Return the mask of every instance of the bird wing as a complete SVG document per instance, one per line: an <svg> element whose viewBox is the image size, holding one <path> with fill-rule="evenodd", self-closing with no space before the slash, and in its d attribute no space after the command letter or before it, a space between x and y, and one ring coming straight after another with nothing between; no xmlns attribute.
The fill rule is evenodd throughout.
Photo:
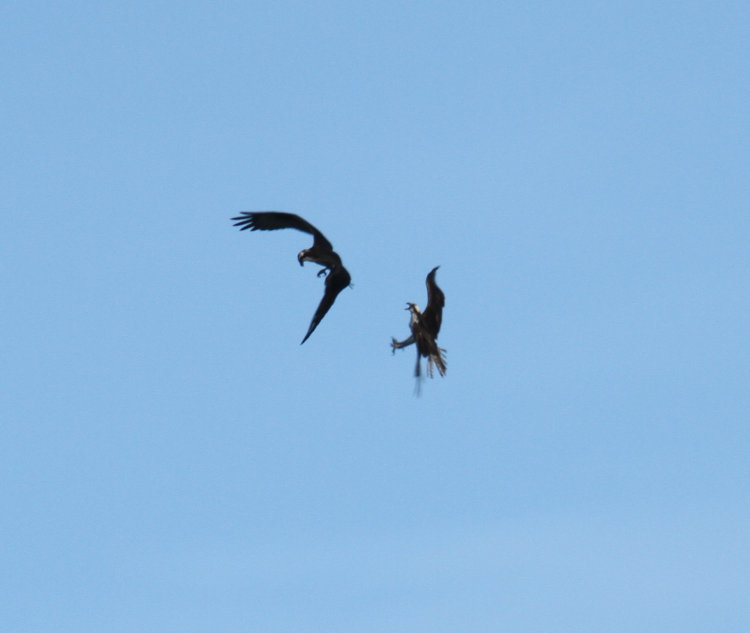
<svg viewBox="0 0 750 633"><path fill-rule="evenodd" d="M288 228L296 229L313 235L314 239L314 245L319 246L328 250L333 250L332 245L318 229L298 215L286 212L270 211L264 212L243 212L238 216L231 219L235 222L234 226L239 226L241 231L249 228L252 230L272 230Z"/></svg>
<svg viewBox="0 0 750 633"><path fill-rule="evenodd" d="M314 331L322 319L332 306L338 294L351 283L351 279L349 273L344 267L337 267L330 272L326 278L324 295L312 319L308 331L300 344L304 343Z"/></svg>
<svg viewBox="0 0 750 633"><path fill-rule="evenodd" d="M440 330L442 319L442 311L445 304L445 299L444 294L435 281L435 276L436 272L439 267L435 267L428 275L426 279L426 283L428 294L428 303L422 315L422 321L427 331L436 339Z"/></svg>
<svg viewBox="0 0 750 633"><path fill-rule="evenodd" d="M401 348L406 347L416 342L413 334L406 339L402 341L398 341L393 336L391 343L392 348L392 352L395 353L395 350Z"/></svg>

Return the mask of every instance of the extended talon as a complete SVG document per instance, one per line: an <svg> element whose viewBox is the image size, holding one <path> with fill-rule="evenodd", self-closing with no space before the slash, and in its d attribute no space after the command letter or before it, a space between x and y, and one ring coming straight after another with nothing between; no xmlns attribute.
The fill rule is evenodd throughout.
<svg viewBox="0 0 750 633"><path fill-rule="evenodd" d="M327 273L329 269L325 268L323 268L317 273L317 277L325 276Z"/></svg>

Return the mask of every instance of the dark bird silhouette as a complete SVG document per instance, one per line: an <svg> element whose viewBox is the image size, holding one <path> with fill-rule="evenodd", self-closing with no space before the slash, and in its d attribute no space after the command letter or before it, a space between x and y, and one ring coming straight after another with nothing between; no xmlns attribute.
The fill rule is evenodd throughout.
<svg viewBox="0 0 750 633"><path fill-rule="evenodd" d="M349 273L344 267L340 257L333 249L332 245L320 231L308 222L296 214L274 211L266 212L241 212L240 216L231 219L235 222L234 226L239 226L241 230L271 230L291 228L311 234L314 240L312 246L299 252L297 257L301 267L305 261L314 262L324 267L318 272L318 276L327 274L325 282L325 292L312 319L308 330L301 343L305 342L316 328L333 304L338 294L352 282Z"/></svg>
<svg viewBox="0 0 750 633"><path fill-rule="evenodd" d="M397 348L399 349L415 343L417 348L417 356L415 372L418 381L417 388L421 377L421 357L427 357L427 368L429 377L433 377L433 364L437 369L440 375L444 376L446 372L445 350L438 346L437 340L442 321L442 311L445 304L444 294L435 281L435 275L439 266L432 269L426 278L426 283L428 295L428 303L423 313L415 303L407 303L407 309L411 314L410 322L411 336L400 342L393 338L391 342L393 354Z"/></svg>

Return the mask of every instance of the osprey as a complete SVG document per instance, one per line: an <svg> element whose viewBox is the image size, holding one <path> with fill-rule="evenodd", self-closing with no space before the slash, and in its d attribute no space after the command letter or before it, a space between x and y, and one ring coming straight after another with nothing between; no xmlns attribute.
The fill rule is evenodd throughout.
<svg viewBox="0 0 750 633"><path fill-rule="evenodd" d="M428 303L423 313L417 305L409 302L406 309L410 311L411 315L410 322L411 336L400 342L393 338L391 342L393 354L397 350L416 342L417 352L415 375L419 381L421 374L421 357L427 357L427 367L429 376L433 377L433 364L437 367L439 374L444 377L446 371L445 350L439 347L436 342L442 321L442 310L445 304L444 294L435 281L435 276L439 266L432 269L426 278L426 285L428 293Z"/></svg>
<svg viewBox="0 0 750 633"><path fill-rule="evenodd" d="M307 261L316 263L324 267L318 273L319 277L328 273L325 282L325 291L322 299L312 319L308 330L301 343L305 342L315 329L333 304L338 294L351 283L350 275L343 265L340 257L333 249L332 245L319 230L298 215L284 212L269 211L267 212L241 212L240 216L231 218L241 230L273 230L287 228L293 228L311 234L314 240L312 246L299 252L297 258L301 267Z"/></svg>

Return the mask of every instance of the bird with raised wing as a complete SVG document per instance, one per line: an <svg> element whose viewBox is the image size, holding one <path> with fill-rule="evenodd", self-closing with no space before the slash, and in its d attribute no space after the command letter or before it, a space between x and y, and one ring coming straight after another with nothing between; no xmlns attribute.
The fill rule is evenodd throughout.
<svg viewBox="0 0 750 633"><path fill-rule="evenodd" d="M435 281L435 276L439 266L432 269L426 278L426 284L428 295L428 303L423 313L416 304L409 302L406 309L410 311L410 326L411 334L406 340L398 341L393 337L391 343L393 353L398 349L406 347L414 343L417 348L417 357L415 371L418 389L421 376L421 358L426 356L428 375L433 377L433 364L437 369L440 375L444 376L446 372L445 350L437 345L437 340L442 322L442 311L445 304L444 294Z"/></svg>
<svg viewBox="0 0 750 633"><path fill-rule="evenodd" d="M318 272L318 276L326 275L324 294L312 319L308 330L301 343L306 341L332 306L339 293L346 287L351 285L350 274L343 265L340 257L333 249L332 245L318 229L296 214L276 211L265 211L261 212L242 212L239 216L231 218L241 230L273 230L291 228L313 235L313 246L299 252L297 258L301 267L307 261L314 262L324 267Z"/></svg>

